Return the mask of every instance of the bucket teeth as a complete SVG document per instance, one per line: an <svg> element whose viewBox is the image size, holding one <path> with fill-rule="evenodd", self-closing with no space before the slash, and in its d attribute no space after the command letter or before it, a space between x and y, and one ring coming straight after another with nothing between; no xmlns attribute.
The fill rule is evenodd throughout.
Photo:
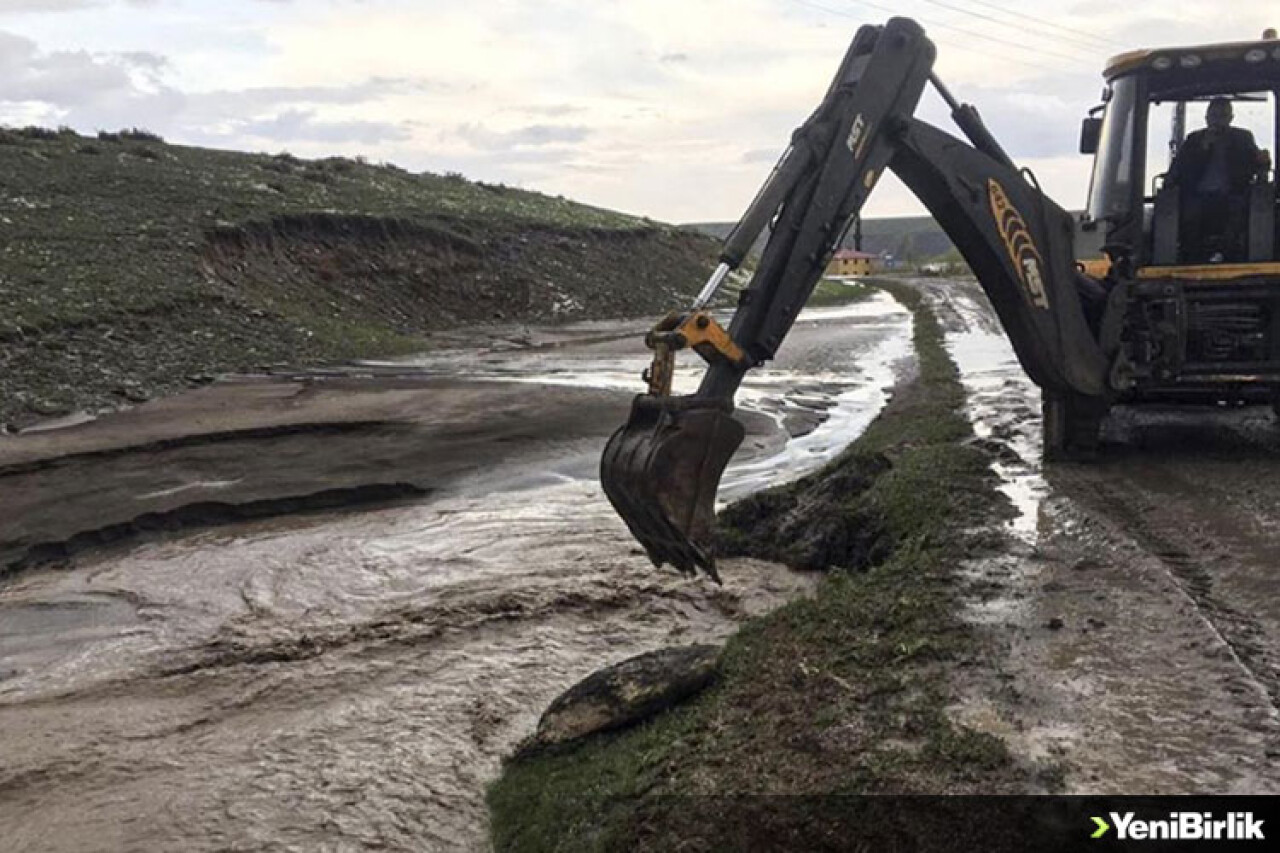
<svg viewBox="0 0 1280 853"><path fill-rule="evenodd" d="M715 496L723 471L744 437L744 428L730 416L728 404L694 398L641 395L634 400L629 421L612 435L601 459L601 483L611 503L657 567L667 563L690 575L700 568L718 582L714 558Z"/></svg>

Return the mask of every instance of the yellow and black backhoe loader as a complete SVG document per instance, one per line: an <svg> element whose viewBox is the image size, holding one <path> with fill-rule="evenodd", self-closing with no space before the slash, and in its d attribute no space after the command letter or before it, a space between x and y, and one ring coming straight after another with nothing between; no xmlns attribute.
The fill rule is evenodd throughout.
<svg viewBox="0 0 1280 853"><path fill-rule="evenodd" d="M1099 237L1101 254L1083 258L1075 218L1041 192L1030 173L1017 167L970 106L958 103L932 72L935 48L915 21L896 18L858 31L819 107L794 133L788 148L723 247L719 265L689 308L663 318L645 338L654 354L645 393L635 397L629 421L611 437L601 461L601 480L607 496L655 564L715 574L712 532L716 491L725 467L743 439L744 429L733 417L735 393L747 370L772 358L883 171L889 168L918 196L962 253L993 305L1023 368L1042 390L1046 455L1086 452L1096 444L1102 419L1112 405L1168 398L1214 402L1275 402L1280 388L1280 265L1277 250L1276 188L1265 146L1280 144L1276 105L1280 92L1280 42L1275 39L1127 53L1106 67L1104 101L1082 124L1081 152L1096 156L1084 227ZM1250 163L1227 163L1186 127L1188 105L1226 100L1269 118L1261 148L1240 145ZM767 226L769 238L726 330L706 310L717 290ZM681 397L670 393L676 351L692 348L709 363L697 393ZM929 83L945 98L965 141L913 117ZM1201 159L1201 176L1188 179L1184 157Z"/></svg>

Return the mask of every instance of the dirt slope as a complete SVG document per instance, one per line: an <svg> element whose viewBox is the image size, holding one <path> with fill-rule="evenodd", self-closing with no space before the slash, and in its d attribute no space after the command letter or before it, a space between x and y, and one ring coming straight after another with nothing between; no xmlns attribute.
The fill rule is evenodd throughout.
<svg viewBox="0 0 1280 853"><path fill-rule="evenodd" d="M0 423L20 426L40 417L131 402L208 379L208 374L394 353L422 347L421 333L462 324L639 315L665 310L678 293L694 291L714 260L715 242L671 227L517 189L336 158L320 161L173 146L142 137L100 140L49 132L0 130L0 238Z"/></svg>

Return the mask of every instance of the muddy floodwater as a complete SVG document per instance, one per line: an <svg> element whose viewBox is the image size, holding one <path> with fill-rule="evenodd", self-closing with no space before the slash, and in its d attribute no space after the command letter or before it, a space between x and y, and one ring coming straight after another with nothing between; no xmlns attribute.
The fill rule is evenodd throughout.
<svg viewBox="0 0 1280 853"><path fill-rule="evenodd" d="M604 501L594 474L606 436L624 420L647 358L637 324L588 323L462 335L423 357L229 381L96 420L83 417L0 441L0 849L28 850L484 849L487 836L483 789L555 695L598 668L661 646L723 639L740 621L810 591L816 579L759 561L724 561L724 587L653 570ZM1012 510L987 553L958 555L965 616L989 646L981 662L949 675L957 721L1002 737L1016 760L1036 764L1046 789L1082 793L1280 793L1280 608L1275 575L1280 533L1280 424L1267 408L1117 408L1103 429L1103 451L1089 464L1041 465L1039 399L975 284L916 281L939 316L966 389L976 445L988 454ZM884 295L850 307L805 312L771 368L754 374L739 398L748 438L725 477L722 500L808 472L840 451L880 409L900 372L911 369L909 316ZM699 372L686 362L677 387L690 388Z"/></svg>
<svg viewBox="0 0 1280 853"><path fill-rule="evenodd" d="M758 561L726 561L723 587L651 569L603 498L594 474L605 436L622 421L647 357L631 326L583 323L387 363L221 383L183 398L0 442L0 721L0 824L4 849L76 851L96 849L482 849L487 845L483 789L555 695L599 667L665 645L722 639L737 623L811 589L815 579ZM724 500L811 470L850 442L882 406L896 374L910 362L909 315L886 296L853 306L805 312L771 369L752 377L740 398L750 435L725 480Z"/></svg>

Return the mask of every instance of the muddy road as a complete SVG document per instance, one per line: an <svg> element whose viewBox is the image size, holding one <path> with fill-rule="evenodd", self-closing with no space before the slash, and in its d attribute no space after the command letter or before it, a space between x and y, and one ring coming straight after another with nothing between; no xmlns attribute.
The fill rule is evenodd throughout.
<svg viewBox="0 0 1280 853"><path fill-rule="evenodd" d="M976 286L922 283L948 328L948 343L968 391L971 420L1017 512L1009 524L1006 554L970 562L970 618L989 634L998 653L989 672L962 677L964 698L954 710L964 722L1000 735L1024 758L1056 765L1066 791L1077 793L1280 793L1280 466L1280 425L1268 409L1117 408L1104 428L1104 446L1097 461L1041 467L1039 394L1026 378Z"/></svg>
<svg viewBox="0 0 1280 853"><path fill-rule="evenodd" d="M741 620L809 590L816 579L765 563L732 560L724 588L652 570L607 505L594 478L603 439L623 420L646 358L635 327L581 324L439 351L416 359L293 376L247 377L87 423L25 434L0 444L0 734L0 826L10 849L481 849L487 843L483 788L555 695L599 667L664 645L722 639ZM806 313L772 369L754 378L741 396L750 436L725 481L730 496L809 470L841 449L880 409L899 369L910 369L909 316L886 296L866 303Z"/></svg>

